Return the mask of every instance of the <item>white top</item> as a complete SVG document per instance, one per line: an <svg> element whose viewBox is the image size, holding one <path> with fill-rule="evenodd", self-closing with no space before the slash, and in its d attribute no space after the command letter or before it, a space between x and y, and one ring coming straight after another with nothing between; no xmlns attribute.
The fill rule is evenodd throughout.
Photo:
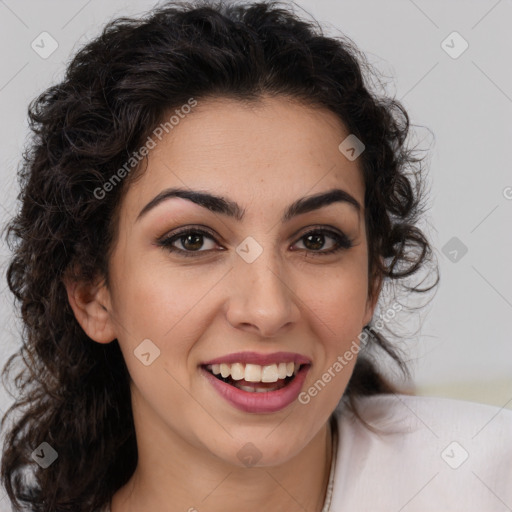
<svg viewBox="0 0 512 512"><path fill-rule="evenodd" d="M512 512L512 410L457 400L392 394L364 397L359 400L359 413L377 432L373 432L364 426L347 410L340 406L335 412L339 434L334 438L336 457L331 465L330 483L324 507L324 511L337 512L347 511L354 512ZM107 505L101 512L111 512Z"/></svg>
<svg viewBox="0 0 512 512"><path fill-rule="evenodd" d="M333 512L349 511L354 512L461 512L503 512L512 510L512 410L457 400L399 395L371 396L361 400L360 414L373 425L382 430L382 434L375 434L362 427L349 413L338 414L339 440L331 508Z"/></svg>

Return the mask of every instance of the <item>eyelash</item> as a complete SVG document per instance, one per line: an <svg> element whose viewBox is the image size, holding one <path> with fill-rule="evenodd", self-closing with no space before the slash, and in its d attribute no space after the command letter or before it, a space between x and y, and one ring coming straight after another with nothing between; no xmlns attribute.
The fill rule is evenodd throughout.
<svg viewBox="0 0 512 512"><path fill-rule="evenodd" d="M172 245L175 241L189 234L196 234L208 237L217 243L214 236L211 232L198 228L191 228L189 227L174 233L169 236L165 236L157 240L157 245L163 247L168 251L172 253L177 253L181 256L186 257L198 257L197 254L209 252L209 250L205 251L186 251L177 248ZM301 240L309 235L316 234L325 234L334 239L337 245L332 249L324 251L305 250L310 253L312 253L316 256L323 256L332 254L344 250L349 249L353 246L353 242L344 234L340 234L335 231L323 228L316 228L305 233L298 239Z"/></svg>

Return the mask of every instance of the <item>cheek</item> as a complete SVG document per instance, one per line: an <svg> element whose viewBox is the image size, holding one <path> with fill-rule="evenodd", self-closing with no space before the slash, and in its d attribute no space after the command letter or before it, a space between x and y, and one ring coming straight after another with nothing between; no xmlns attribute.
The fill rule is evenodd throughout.
<svg viewBox="0 0 512 512"><path fill-rule="evenodd" d="M366 312L368 280L366 264L355 260L345 265L340 264L338 268L327 269L323 272L303 279L300 288L300 296L307 304L309 309L314 313L336 332L354 327L358 328Z"/></svg>
<svg viewBox="0 0 512 512"><path fill-rule="evenodd" d="M134 262L123 269L123 275L114 276L116 280L115 301L114 308L118 323L122 327L119 341L134 348L145 338L151 339L162 351L171 349L174 353L186 350L209 320L208 315L215 312L204 310L210 298L216 294L213 289L225 272L206 272L190 268L184 269L169 265L156 266L146 265L138 265Z"/></svg>

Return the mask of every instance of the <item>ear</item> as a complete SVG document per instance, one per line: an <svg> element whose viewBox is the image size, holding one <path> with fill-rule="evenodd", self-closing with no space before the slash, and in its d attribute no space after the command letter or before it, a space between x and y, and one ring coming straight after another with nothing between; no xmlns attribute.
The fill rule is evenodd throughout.
<svg viewBox="0 0 512 512"><path fill-rule="evenodd" d="M373 316L380 294L382 286L382 275L374 278L372 285L371 290L368 295L366 306L366 310L365 315L363 319L363 326L365 326L369 323Z"/></svg>
<svg viewBox="0 0 512 512"><path fill-rule="evenodd" d="M110 294L103 280L98 280L94 283L78 282L67 277L62 280L66 288L69 302L71 307L78 322L86 334L95 341L101 343L108 343L112 341L116 338L113 321L111 315L111 305Z"/></svg>

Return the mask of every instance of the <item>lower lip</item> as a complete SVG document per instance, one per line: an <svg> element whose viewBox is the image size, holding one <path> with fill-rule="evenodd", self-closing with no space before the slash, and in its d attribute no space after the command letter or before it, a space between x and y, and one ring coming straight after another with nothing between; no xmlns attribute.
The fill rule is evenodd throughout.
<svg viewBox="0 0 512 512"><path fill-rule="evenodd" d="M300 369L292 381L283 388L273 391L257 393L244 391L222 381L216 377L204 368L201 369L205 376L219 394L236 408L244 412L259 413L268 413L280 411L289 405L297 399L305 380L307 373L310 369L310 365L304 365Z"/></svg>

